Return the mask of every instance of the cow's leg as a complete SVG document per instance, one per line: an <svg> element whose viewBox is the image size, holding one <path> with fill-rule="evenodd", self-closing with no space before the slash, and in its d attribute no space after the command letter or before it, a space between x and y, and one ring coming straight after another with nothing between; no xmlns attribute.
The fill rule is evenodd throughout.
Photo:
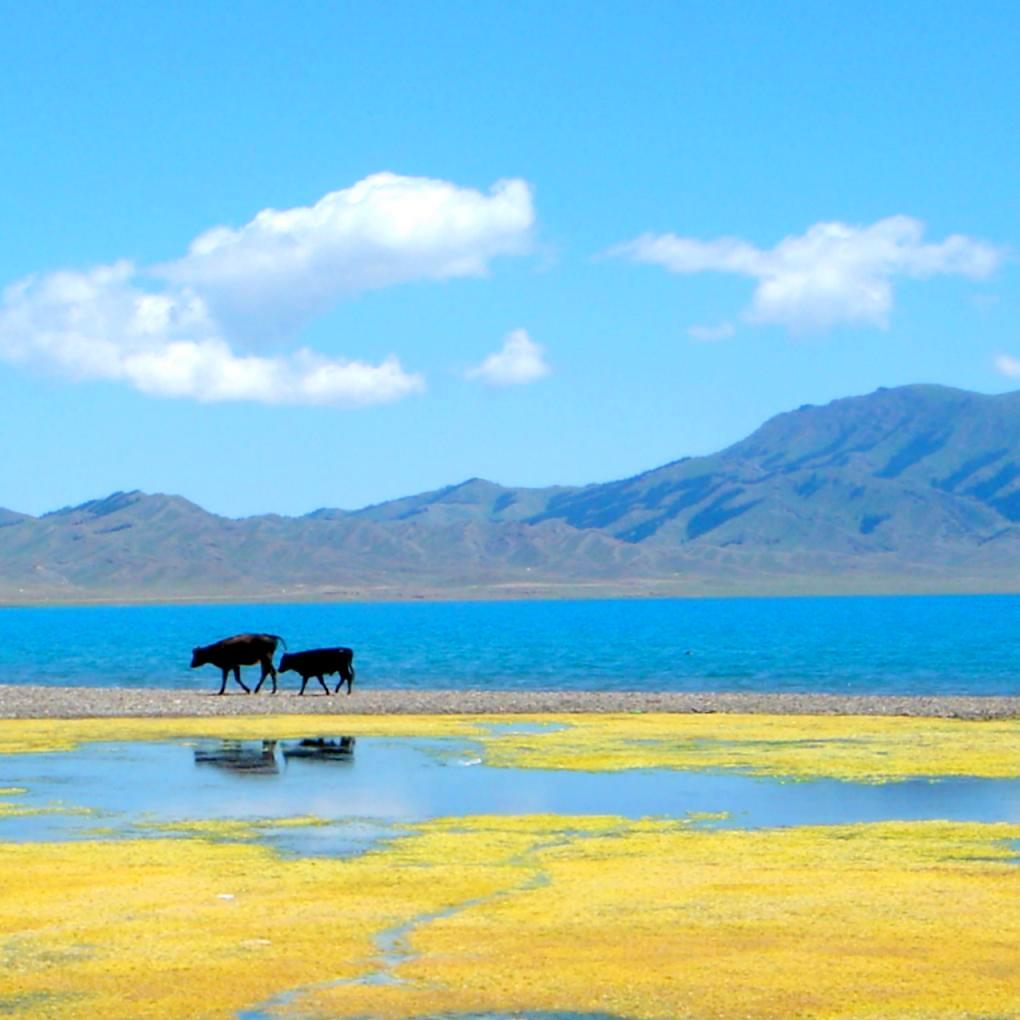
<svg viewBox="0 0 1020 1020"><path fill-rule="evenodd" d="M274 694L277 692L277 685L276 672L270 658L267 657L260 659L261 670L262 670L260 679L253 693L259 693L263 683L267 676L271 676L273 685L272 690Z"/></svg>
<svg viewBox="0 0 1020 1020"><path fill-rule="evenodd" d="M341 671L334 693L338 693L340 688L346 680L348 687L347 691L348 695L351 693L351 686L353 678L349 673L346 675Z"/></svg>
<svg viewBox="0 0 1020 1020"><path fill-rule="evenodd" d="M324 680L324 676L321 674L316 677L327 695L331 693L328 686Z"/></svg>
<svg viewBox="0 0 1020 1020"><path fill-rule="evenodd" d="M309 676L302 674L302 680L301 687L299 692L299 696L303 695L305 691Z"/></svg>
<svg viewBox="0 0 1020 1020"><path fill-rule="evenodd" d="M235 680L239 684L246 694L250 694L251 692L250 688L242 681L240 673L240 665L234 665L233 669Z"/></svg>
<svg viewBox="0 0 1020 1020"><path fill-rule="evenodd" d="M224 695L229 671L229 669L223 666L222 671L222 679L221 686L216 695Z"/></svg>

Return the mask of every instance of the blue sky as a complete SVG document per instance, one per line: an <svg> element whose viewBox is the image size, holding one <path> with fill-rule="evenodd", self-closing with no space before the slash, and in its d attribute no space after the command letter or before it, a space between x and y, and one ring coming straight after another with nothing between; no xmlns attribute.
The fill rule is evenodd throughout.
<svg viewBox="0 0 1020 1020"><path fill-rule="evenodd" d="M893 385L930 381L995 393L1020 386L1018 167L1020 163L1020 12L1008 3L587 3L4 4L0 272L0 401L8 435L0 505L34 514L128 488L178 493L227 516L364 505L480 476L513 486L606 481L730 444L779 411Z"/></svg>

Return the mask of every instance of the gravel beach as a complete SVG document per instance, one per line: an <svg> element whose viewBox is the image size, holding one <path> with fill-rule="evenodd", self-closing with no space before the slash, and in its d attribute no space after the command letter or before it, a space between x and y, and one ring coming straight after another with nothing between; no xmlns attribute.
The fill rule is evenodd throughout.
<svg viewBox="0 0 1020 1020"><path fill-rule="evenodd" d="M460 714L622 713L635 712L914 716L971 719L993 719L1020 717L1020 697L905 697L796 694L476 690L356 689L352 695L307 694L300 698L294 691L246 696L240 692L217 696L211 692L118 688L0 685L0 719L137 717L191 717L299 714L373 715L384 714Z"/></svg>

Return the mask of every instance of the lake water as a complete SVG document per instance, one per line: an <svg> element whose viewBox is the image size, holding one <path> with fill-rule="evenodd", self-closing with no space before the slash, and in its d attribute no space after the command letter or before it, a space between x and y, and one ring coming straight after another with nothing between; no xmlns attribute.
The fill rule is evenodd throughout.
<svg viewBox="0 0 1020 1020"><path fill-rule="evenodd" d="M751 828L931 819L983 822L1020 822L1020 781L954 777L875 784L822 780L794 783L733 773L646 769L600 772L489 767L471 742L456 738L343 738L341 734L310 734L306 740L188 740L86 744L72 751L0 756L2 783L26 791L8 799L31 813L0 817L0 840L50 840L166 834L159 826L190 821L233 819L258 823L257 839L282 851L304 855L353 856L404 831L409 823L450 816L541 814L677 818L693 817L699 826ZM318 826L296 827L274 822L308 814L322 820Z"/></svg>
<svg viewBox="0 0 1020 1020"><path fill-rule="evenodd" d="M859 694L1020 694L1020 596L991 596L875 597L226 605L54 608L9 608L0 610L0 683L16 683L214 689L220 677L213 667L189 670L191 648L243 630L282 634L291 650L341 644L355 648L359 685L387 688L486 688L699 691L784 691Z"/></svg>

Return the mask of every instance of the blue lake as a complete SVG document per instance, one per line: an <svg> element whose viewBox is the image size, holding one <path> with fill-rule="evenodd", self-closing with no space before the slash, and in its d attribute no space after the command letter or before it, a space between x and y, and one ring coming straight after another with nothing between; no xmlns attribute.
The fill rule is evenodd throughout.
<svg viewBox="0 0 1020 1020"><path fill-rule="evenodd" d="M383 688L486 688L711 691L776 691L907 694L1020 694L1020 596L936 596L930 597L875 597L230 605L57 608L9 608L0 610L0 682L203 689L215 688L219 673L211 667L190 671L190 648L245 630L282 634L291 650L340 644L355 648L359 684Z"/></svg>

